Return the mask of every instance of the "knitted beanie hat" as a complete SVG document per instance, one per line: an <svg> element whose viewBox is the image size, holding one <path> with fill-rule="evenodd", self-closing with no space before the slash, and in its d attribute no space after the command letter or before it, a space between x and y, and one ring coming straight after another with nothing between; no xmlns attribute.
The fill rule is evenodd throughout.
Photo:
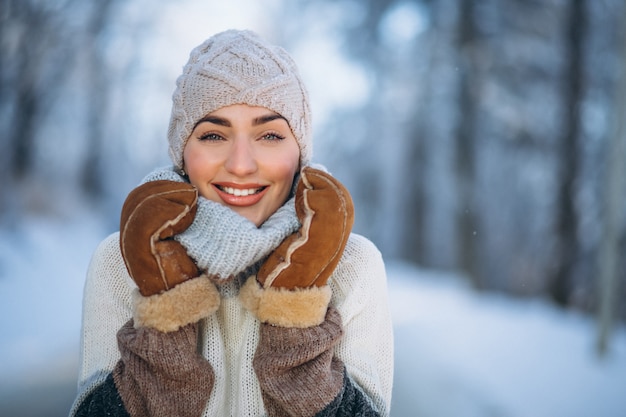
<svg viewBox="0 0 626 417"><path fill-rule="evenodd" d="M176 83L168 134L170 156L176 168L183 169L183 149L197 122L206 115L223 107L236 104L265 107L283 116L287 121L298 143L300 150L300 161L302 166L308 165L312 155L311 123L308 96L295 64L286 51L280 47L270 44L251 31L228 30L213 36L191 51L189 59Z"/></svg>

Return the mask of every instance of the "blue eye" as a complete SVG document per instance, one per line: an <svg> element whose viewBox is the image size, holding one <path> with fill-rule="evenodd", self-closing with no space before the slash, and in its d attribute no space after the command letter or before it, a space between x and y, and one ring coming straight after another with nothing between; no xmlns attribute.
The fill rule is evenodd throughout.
<svg viewBox="0 0 626 417"><path fill-rule="evenodd" d="M205 133L199 136L198 139L202 141L220 141L225 139L221 136L215 133L213 133L207 132L209 133Z"/></svg>
<svg viewBox="0 0 626 417"><path fill-rule="evenodd" d="M268 134L264 134L261 139L269 141L279 141L285 139L285 137L276 133L266 133Z"/></svg>

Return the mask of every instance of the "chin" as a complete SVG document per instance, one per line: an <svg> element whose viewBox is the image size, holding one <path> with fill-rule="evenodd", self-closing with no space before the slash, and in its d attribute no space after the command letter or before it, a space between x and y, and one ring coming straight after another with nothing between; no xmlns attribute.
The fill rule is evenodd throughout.
<svg viewBox="0 0 626 417"><path fill-rule="evenodd" d="M259 227L266 221L269 216L263 216L259 214L252 213L238 212L241 216L247 219L258 227Z"/></svg>

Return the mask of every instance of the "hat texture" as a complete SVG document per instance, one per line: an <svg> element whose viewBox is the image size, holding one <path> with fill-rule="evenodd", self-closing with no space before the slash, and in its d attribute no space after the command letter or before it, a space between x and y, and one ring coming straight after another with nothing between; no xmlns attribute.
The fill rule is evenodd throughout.
<svg viewBox="0 0 626 417"><path fill-rule="evenodd" d="M176 83L168 134L170 156L176 168L183 169L183 149L197 122L206 115L223 107L236 104L265 107L283 116L287 121L300 147L300 159L302 166L309 165L312 155L311 120L308 95L301 79L294 61L283 48L270 44L252 31L229 30L213 36L192 50L189 59Z"/></svg>

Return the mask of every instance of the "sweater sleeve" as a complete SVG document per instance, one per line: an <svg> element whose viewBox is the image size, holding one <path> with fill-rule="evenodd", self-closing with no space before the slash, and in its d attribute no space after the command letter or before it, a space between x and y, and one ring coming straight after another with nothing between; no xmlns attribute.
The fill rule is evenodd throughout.
<svg viewBox="0 0 626 417"><path fill-rule="evenodd" d="M198 323L190 324L176 331L165 333L154 329L143 327L135 328L131 320L122 327L118 333L118 344L122 357L117 363L112 373L83 400L75 413L75 417L109 415L119 417L153 415L200 416L211 392L214 380L214 373L209 363L196 352L196 346Z"/></svg>
<svg viewBox="0 0 626 417"><path fill-rule="evenodd" d="M379 416L371 402L361 390L357 389L347 374L343 363L333 355L333 349L343 334L340 314L335 308L329 307L324 322L317 326L306 328L286 328L264 323L261 328L261 339L254 360L254 366L261 388L265 405L270 416L284 416L349 417L349 416L374 417Z"/></svg>
<svg viewBox="0 0 626 417"><path fill-rule="evenodd" d="M114 233L103 240L94 252L86 276L83 293L82 319L80 349L80 361L78 383L78 394L71 411L71 415L77 415L79 407L89 396L91 401L100 394L93 394L96 389L110 391L112 385L111 373L121 357L117 345L117 333L127 321L132 318L132 281L128 274L119 250L119 234ZM103 398L111 398L108 394ZM106 387L102 388L103 383Z"/></svg>
<svg viewBox="0 0 626 417"><path fill-rule="evenodd" d="M125 407L114 382L112 374L108 374L105 380L95 389L88 394L81 402L75 410L72 415L76 417L106 416L113 417L130 417Z"/></svg>
<svg viewBox="0 0 626 417"><path fill-rule="evenodd" d="M342 363L333 357L333 348L342 335L341 319L338 312L331 307L326 315L324 322L317 326L305 328L296 328L280 327L265 323L261 324L260 340L254 359L253 364L261 389L265 406L270 416L295 415L299 416L312 415L321 410L337 396L343 386L344 367Z"/></svg>
<svg viewBox="0 0 626 417"><path fill-rule="evenodd" d="M392 324L388 301L387 281L384 263L381 254L371 241L353 233L346 247L344 254L329 283L333 293L331 302L341 314L344 334L334 349L335 356L344 363L349 381L345 383L346 389L344 395L353 399L355 404L364 399L379 415L388 416L390 412L394 365L393 360L393 335ZM344 406L348 401L344 398Z"/></svg>
<svg viewBox="0 0 626 417"><path fill-rule="evenodd" d="M216 298L216 291L205 277L188 281L165 293L147 298L139 296L133 288L120 256L115 234L102 243L95 253L89 269L85 289L83 312L82 360L79 384L79 394L72 411L72 415L81 416L111 415L115 416L158 415L200 416L213 387L214 375L211 365L197 351L198 322L189 318L196 318L197 308L190 310L189 294L198 292L198 283L214 292ZM167 331L156 330L164 324L158 320L156 328L143 324L155 321L146 319L146 313L137 313L139 305L153 316L184 317L178 326L166 326ZM213 304L201 311L209 312L216 308ZM137 315L145 322L137 326ZM171 306L181 306L182 311L173 310ZM129 317L135 315L135 322Z"/></svg>
<svg viewBox="0 0 626 417"><path fill-rule="evenodd" d="M261 324L261 337L254 360L254 366L261 388L266 408L270 416L294 415L303 416L376 416L389 414L393 368L393 339L386 292L386 277L380 253L369 241L354 235L347 246L343 257L332 278L333 299L323 322L317 326L301 328L273 326L267 323Z"/></svg>
<svg viewBox="0 0 626 417"><path fill-rule="evenodd" d="M197 351L197 341L198 323L189 324L175 331L165 333L148 327L134 327L132 320L122 327L118 333L118 341L121 358L113 371L113 379L126 408L132 416L156 415L190 417L201 415L212 390L214 381L213 367Z"/></svg>

